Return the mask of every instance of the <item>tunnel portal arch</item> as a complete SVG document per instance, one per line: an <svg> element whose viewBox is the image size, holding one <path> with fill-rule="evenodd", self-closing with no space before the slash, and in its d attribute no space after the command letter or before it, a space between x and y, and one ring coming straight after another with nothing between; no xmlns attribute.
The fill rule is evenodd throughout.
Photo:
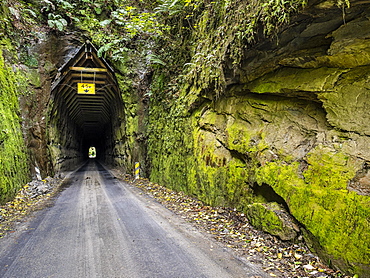
<svg viewBox="0 0 370 278"><path fill-rule="evenodd" d="M94 146L99 159L105 160L104 158L107 154L113 152L114 142L114 124L122 119L123 108L123 104L117 80L113 68L108 64L106 60L98 56L97 50L91 42L87 41L76 52L58 71L57 75L51 87L51 107L49 115L50 129L49 133L51 154L54 164L55 172L75 167L81 162L89 157L89 147Z"/></svg>

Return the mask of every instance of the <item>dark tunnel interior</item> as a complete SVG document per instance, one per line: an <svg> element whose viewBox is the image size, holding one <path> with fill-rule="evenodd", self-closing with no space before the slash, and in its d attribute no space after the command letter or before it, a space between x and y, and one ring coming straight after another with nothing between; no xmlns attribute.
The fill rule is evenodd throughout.
<svg viewBox="0 0 370 278"><path fill-rule="evenodd" d="M96 158L105 162L109 162L108 156L113 151L114 139L114 126L120 119L123 105L114 71L106 61L102 58L98 57L96 48L90 42L86 42L58 71L58 73L52 85L51 92L53 103L52 109L50 114L51 122L55 127L54 137L59 137L58 144L61 153L61 157L56 159L58 163L63 164L67 160L84 160L89 158L89 151L90 147L96 147Z"/></svg>

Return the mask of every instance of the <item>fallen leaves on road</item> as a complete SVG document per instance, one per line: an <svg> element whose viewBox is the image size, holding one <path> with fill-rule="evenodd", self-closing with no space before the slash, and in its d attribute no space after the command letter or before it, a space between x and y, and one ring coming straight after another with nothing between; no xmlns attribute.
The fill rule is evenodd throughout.
<svg viewBox="0 0 370 278"><path fill-rule="evenodd" d="M130 176L126 176L125 181L136 186L174 212L200 229L211 235L216 240L234 251L238 257L257 264L262 265L264 271L272 277L333 277L350 278L342 273L333 270L323 264L316 255L312 254L303 241L296 243L284 241L266 233L257 230L249 224L248 220L244 214L232 208L206 206L198 200L188 196L181 192L174 191L144 179L133 180Z"/></svg>
<svg viewBox="0 0 370 278"><path fill-rule="evenodd" d="M39 209L45 207L46 201L50 199L57 192L58 188L61 183L61 180L56 178L48 178L41 181L33 181L23 186L18 192L16 196L13 200L8 202L0 207L0 238L4 236L8 233L12 233L14 228L16 224L24 220L27 215L31 212Z"/></svg>

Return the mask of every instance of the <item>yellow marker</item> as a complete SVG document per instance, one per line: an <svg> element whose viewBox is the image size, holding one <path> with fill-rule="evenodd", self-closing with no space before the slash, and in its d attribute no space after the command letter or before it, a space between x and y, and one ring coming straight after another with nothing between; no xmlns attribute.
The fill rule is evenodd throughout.
<svg viewBox="0 0 370 278"><path fill-rule="evenodd" d="M78 83L78 91L77 89L78 94L95 94L95 84L91 83Z"/></svg>
<svg viewBox="0 0 370 278"><path fill-rule="evenodd" d="M140 164L141 163L137 162L135 164L135 179L138 179L140 176Z"/></svg>

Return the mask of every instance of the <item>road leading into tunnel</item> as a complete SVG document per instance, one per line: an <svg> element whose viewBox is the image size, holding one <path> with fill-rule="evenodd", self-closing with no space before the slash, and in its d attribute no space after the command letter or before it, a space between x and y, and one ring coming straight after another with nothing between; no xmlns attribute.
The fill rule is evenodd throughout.
<svg viewBox="0 0 370 278"><path fill-rule="evenodd" d="M265 277L257 267L237 259L228 252L184 221L147 196L141 195L139 190L117 179L97 162L91 160L81 168L69 176L69 185L56 200L54 205L39 212L18 231L0 240L0 277L36 278L47 277L126 277L130 278L157 277L210 277L214 278L239 277Z"/></svg>

